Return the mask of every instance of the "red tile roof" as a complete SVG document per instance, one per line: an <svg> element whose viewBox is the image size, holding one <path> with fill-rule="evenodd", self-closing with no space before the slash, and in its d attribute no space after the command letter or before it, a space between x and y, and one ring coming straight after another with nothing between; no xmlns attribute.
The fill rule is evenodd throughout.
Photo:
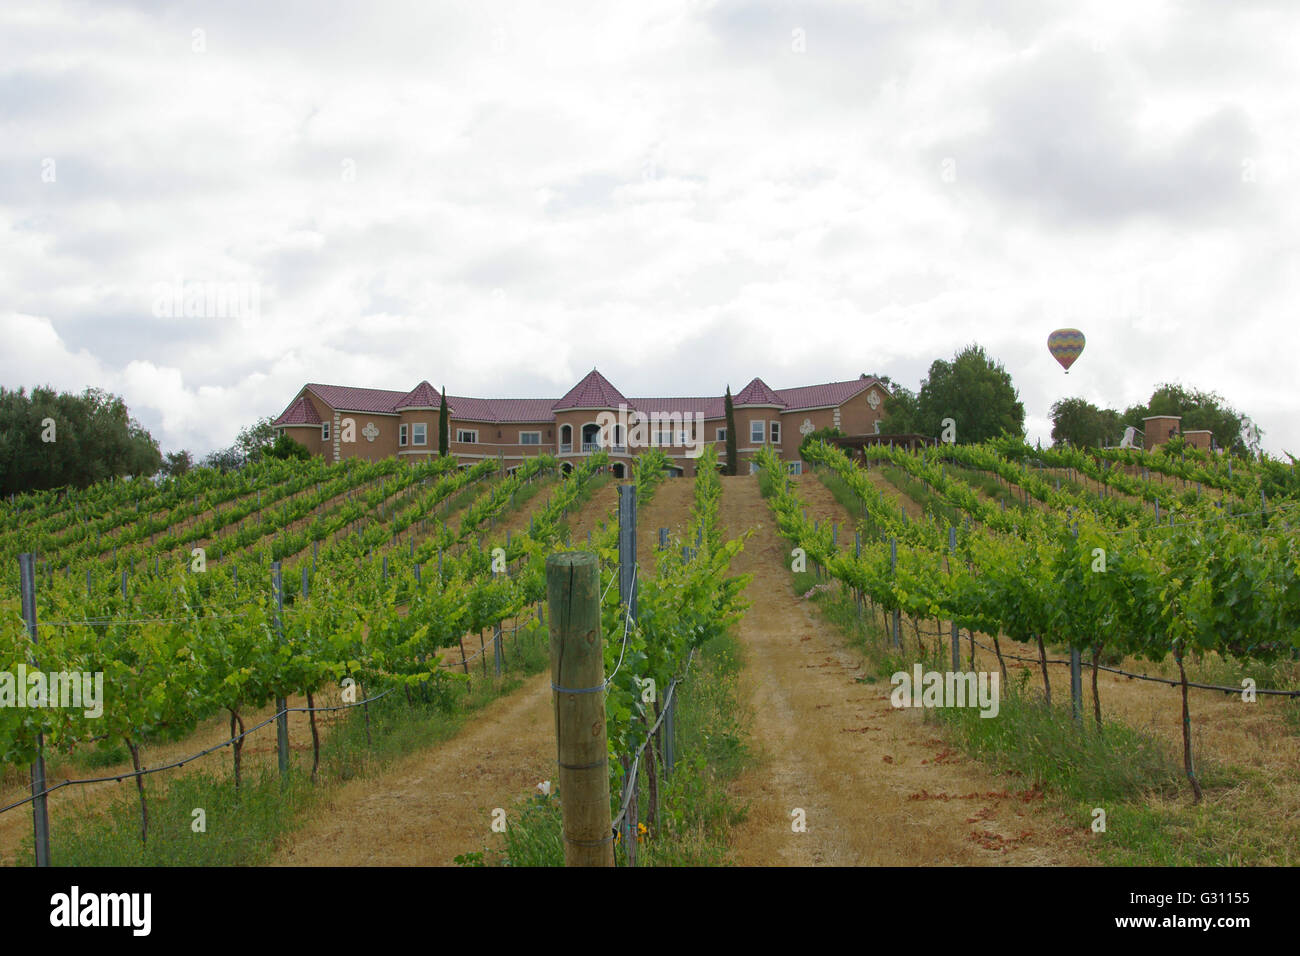
<svg viewBox="0 0 1300 956"><path fill-rule="evenodd" d="M382 389L327 385L310 383L306 387L314 393L333 409L351 411L394 414L396 404L408 394L407 392Z"/></svg>
<svg viewBox="0 0 1300 956"><path fill-rule="evenodd" d="M608 408L616 411L621 403L644 414L666 413L703 414L706 419L724 418L724 397L650 397L627 399L594 368L561 399L488 399L448 395L449 415L461 420L495 423L529 423L553 421L556 411L572 408ZM875 377L785 389L772 389L757 377L732 399L736 405L777 405L783 412L840 405L879 381ZM310 383L306 387L334 410L395 414L398 408L416 406L439 407L441 395L425 380L409 392ZM320 424L319 416L305 396L300 396L273 424L277 425Z"/></svg>
<svg viewBox="0 0 1300 956"><path fill-rule="evenodd" d="M839 405L864 391L879 380L872 377L840 382L776 390L776 394L782 399L788 411Z"/></svg>
<svg viewBox="0 0 1300 956"><path fill-rule="evenodd" d="M448 396L449 414L459 419L464 420L508 423L513 422L533 422L553 420L552 408L554 401L550 399L488 399Z"/></svg>
<svg viewBox="0 0 1300 956"><path fill-rule="evenodd" d="M414 407L439 407L441 402L441 395L425 380L418 385L395 403L395 409Z"/></svg>
<svg viewBox="0 0 1300 956"><path fill-rule="evenodd" d="M313 405L304 395L300 395L273 424L278 426L283 425L320 425L322 422Z"/></svg>
<svg viewBox="0 0 1300 956"><path fill-rule="evenodd" d="M602 408L617 409L620 404L629 404L626 398L594 368L582 380L552 406L555 411L576 408Z"/></svg>
<svg viewBox="0 0 1300 956"><path fill-rule="evenodd" d="M659 414L677 412L688 414L702 413L706 419L725 417L724 397L690 397L676 398L668 397L632 398L628 400L629 407L645 414Z"/></svg>
<svg viewBox="0 0 1300 956"><path fill-rule="evenodd" d="M773 405L782 407L786 404L761 378L755 377L742 391L733 397L733 406L758 405L762 406Z"/></svg>

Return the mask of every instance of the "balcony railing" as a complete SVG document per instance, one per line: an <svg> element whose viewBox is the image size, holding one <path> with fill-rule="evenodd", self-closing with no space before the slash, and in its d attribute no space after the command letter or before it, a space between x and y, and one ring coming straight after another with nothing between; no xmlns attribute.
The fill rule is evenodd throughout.
<svg viewBox="0 0 1300 956"><path fill-rule="evenodd" d="M602 445L599 441L591 442L583 441L580 446L580 453L594 453L602 450ZM614 454L627 455L629 451L626 443L609 446L608 450ZM574 446L570 443L560 443L558 447L561 455L574 454Z"/></svg>

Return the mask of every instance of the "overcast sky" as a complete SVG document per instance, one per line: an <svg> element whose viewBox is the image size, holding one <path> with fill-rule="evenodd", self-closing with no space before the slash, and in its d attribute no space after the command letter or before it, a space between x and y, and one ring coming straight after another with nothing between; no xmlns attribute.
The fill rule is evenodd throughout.
<svg viewBox="0 0 1300 956"><path fill-rule="evenodd" d="M1166 380L1217 391L1262 426L1266 450L1300 452L1296 391L1300 142L1300 6L1279 2L770 2L381 2L6 2L0 6L0 384L117 391L166 450L220 448L257 417L278 414L306 381L408 390L423 379L462 395L556 398L595 365L626 395L713 395L759 376L776 388L882 373L915 389L931 363L976 340L1007 367L1025 404L1030 439L1050 437L1049 405L1068 395L1123 409ZM167 315L158 297L179 283L234 283L245 298L219 313ZM1047 353L1046 335L1060 325L1081 328L1088 347L1067 377Z"/></svg>

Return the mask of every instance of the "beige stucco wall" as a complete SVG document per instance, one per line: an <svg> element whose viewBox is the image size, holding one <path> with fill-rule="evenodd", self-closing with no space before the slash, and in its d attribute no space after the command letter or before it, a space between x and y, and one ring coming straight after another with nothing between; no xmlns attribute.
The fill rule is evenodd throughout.
<svg viewBox="0 0 1300 956"><path fill-rule="evenodd" d="M288 426L283 430L312 451L332 461L343 420L351 417L355 423L355 443L337 443L338 457L360 456L372 461L400 454L403 459L421 459L438 451L438 409L412 409L393 415L332 410L311 392L304 392L322 420L331 422L331 442L322 442L318 426ZM574 458L580 454L582 425L598 422L599 410L563 410L551 421L512 423L486 423L451 417L449 453L468 465L501 454L511 466L539 453L559 454L563 424L572 427ZM755 445L750 442L750 421L764 421L764 446L770 443L771 422L781 422L779 452L784 460L795 461L803 436L799 428L807 419L815 430L836 425L847 434L872 434L875 421L883 417L886 393L879 385L871 387L882 397L877 409L871 409L864 390L836 409L830 408L791 412L769 407L736 408L738 472L745 473ZM663 449L675 466L682 468L685 476L695 476L695 459L687 456L685 447L677 443L675 434L673 443ZM716 441L716 430L725 426L725 417L705 419L701 439L715 447L720 460L725 460L725 442ZM423 447L409 443L416 422L427 425L427 441ZM457 429L477 430L479 439L476 443L455 442ZM540 432L539 445L521 445L518 438L521 431ZM398 447L398 425L408 425L408 445ZM372 442L365 435L366 426L373 424L378 433ZM646 449L629 449L629 455L637 455ZM691 428L695 417L688 416L686 428ZM627 460L626 456L615 456L614 460Z"/></svg>

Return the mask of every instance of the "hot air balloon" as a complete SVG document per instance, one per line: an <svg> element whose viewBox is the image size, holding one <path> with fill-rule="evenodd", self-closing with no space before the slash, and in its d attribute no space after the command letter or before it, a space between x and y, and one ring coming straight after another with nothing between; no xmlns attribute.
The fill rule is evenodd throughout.
<svg viewBox="0 0 1300 956"><path fill-rule="evenodd" d="M1082 332L1076 329L1058 329L1050 334L1047 341L1049 350L1052 355L1065 370L1067 375L1070 367L1083 351L1085 344L1085 338Z"/></svg>

